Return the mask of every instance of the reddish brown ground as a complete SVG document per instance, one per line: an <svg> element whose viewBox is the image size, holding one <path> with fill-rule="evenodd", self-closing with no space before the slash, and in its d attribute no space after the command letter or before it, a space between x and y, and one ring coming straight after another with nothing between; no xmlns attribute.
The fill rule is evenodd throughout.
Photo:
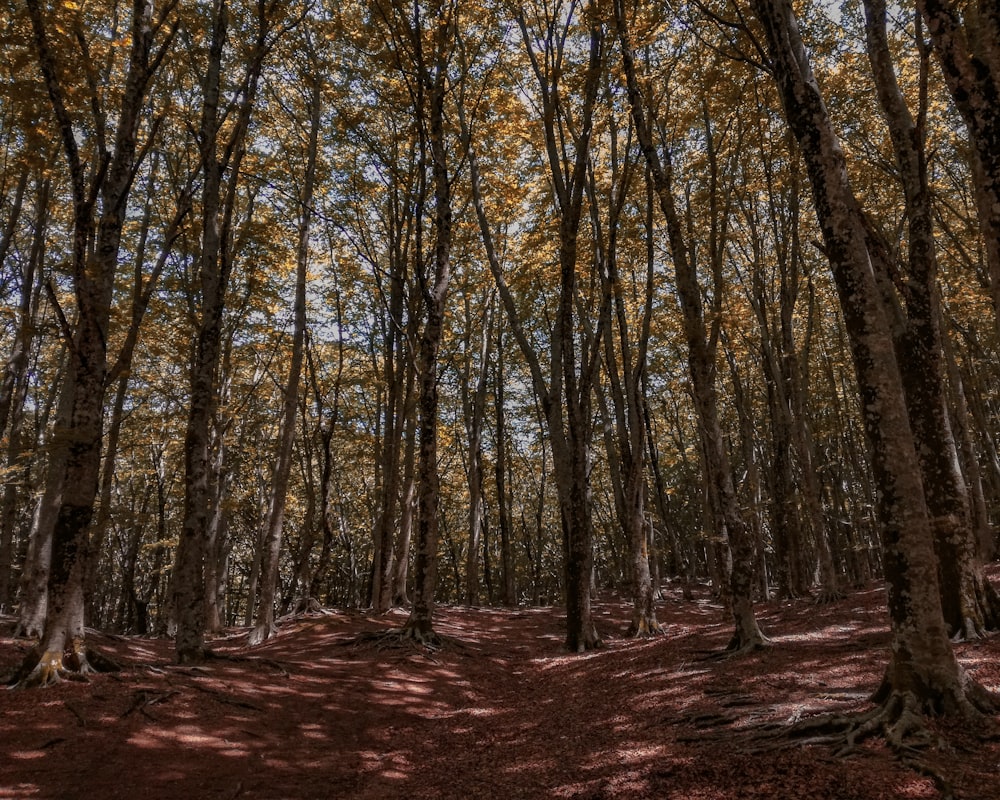
<svg viewBox="0 0 1000 800"><path fill-rule="evenodd" d="M800 746L759 754L748 731L767 721L787 721L818 712L863 709L884 665L887 636L881 590L872 588L821 608L804 601L760 606L761 622L775 645L765 652L719 661L704 656L725 646L730 626L705 595L690 603L671 593L658 609L668 635L649 641L624 640L629 606L618 598L606 598L596 606L607 649L579 656L563 653L561 611L440 608L437 629L449 642L438 652L352 641L357 634L397 626L403 617L335 613L287 621L279 638L249 653L243 631L215 642L218 651L244 659L212 661L202 669L171 666L171 644L163 639L94 637L95 644L127 665L123 672L42 690L0 691L0 798L204 799L209 798L601 798L862 800L939 797L931 781L899 765L880 742L868 743L850 758L836 758L828 747ZM977 800L1000 798L1000 743L982 743L962 731L948 730L954 749L936 756L961 797ZM956 648L969 672L993 690L1000 690L1000 636ZM11 671L27 644L0 637L0 674ZM11 620L6 618L0 634L9 637Z"/></svg>

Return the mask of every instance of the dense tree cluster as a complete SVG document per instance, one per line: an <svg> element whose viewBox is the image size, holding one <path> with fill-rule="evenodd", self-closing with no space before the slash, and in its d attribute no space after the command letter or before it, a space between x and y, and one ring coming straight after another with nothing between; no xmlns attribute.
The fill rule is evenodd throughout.
<svg viewBox="0 0 1000 800"><path fill-rule="evenodd" d="M5 0L0 32L0 218L3 494L0 504L0 604L38 644L18 678L27 685L92 668L84 626L175 636L179 661L204 659L206 635L233 624L251 625L253 643L273 634L276 616L314 605L413 609L401 635L432 642L434 602L566 604L568 648L581 651L602 643L589 609L595 587L615 587L634 597L633 635L656 634L655 593L664 580L708 581L733 614L733 650L767 646L752 609L756 599L814 594L820 602L873 578L886 579L895 642L876 722L904 733L913 714L990 712L993 702L957 667L948 638L978 636L1000 625L1000 602L980 569L995 553L1000 500L1000 219L1000 16L994 6L927 0L887 10L884 0L796 6L786 0L677 4L598 0L509 4L475 0L55 2Z"/></svg>

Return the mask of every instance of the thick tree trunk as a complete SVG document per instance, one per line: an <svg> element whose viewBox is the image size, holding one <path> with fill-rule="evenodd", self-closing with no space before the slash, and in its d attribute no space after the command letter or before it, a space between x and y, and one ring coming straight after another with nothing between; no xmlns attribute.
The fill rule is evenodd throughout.
<svg viewBox="0 0 1000 800"><path fill-rule="evenodd" d="M798 141L808 171L825 247L837 286L855 368L876 481L892 637L891 656L884 683L875 698L881 705L876 717L889 735L905 736L915 713L940 713L976 717L993 706L982 689L967 677L952 653L942 612L932 531L918 459L905 402L903 383L880 293L872 267L863 217L849 183L845 159L814 78L789 0L754 0L753 7L764 28L773 72L789 124Z"/></svg>
<svg viewBox="0 0 1000 800"><path fill-rule="evenodd" d="M928 509L935 535L942 603L949 635L975 638L1000 625L1000 601L985 579L975 557L976 543L967 487L960 468L960 458L950 419L939 292L937 284L938 269L931 198L923 140L896 80L886 30L886 8L884 0L865 0L867 45L878 96L889 131L904 192L909 236L908 280L903 287L905 318L899 338L899 358L909 415L918 454ZM870 248L874 267L887 277L893 272L888 248L877 242Z"/></svg>
<svg viewBox="0 0 1000 800"><path fill-rule="evenodd" d="M113 290L127 199L137 166L137 137L149 82L158 61L150 56L162 22L154 19L152 4L137 0L132 4L129 60L111 149L107 149L105 113L96 97L93 122L100 127L95 136L100 166L89 179L79 151L75 121L67 109L63 73L50 46L46 21L38 1L29 0L28 4L37 55L67 159L73 198L73 241L72 274L77 310L75 325L64 333L71 340L69 377L72 386L61 498L52 534L51 562L48 579L48 608L42 639L23 663L17 679L24 685L45 684L57 679L67 669L82 672L89 671L83 628L83 584L89 552L89 530L98 490L103 428L103 408L108 368L107 347ZM100 215L95 219L96 199L100 198ZM67 649L71 649L71 658L63 660Z"/></svg>

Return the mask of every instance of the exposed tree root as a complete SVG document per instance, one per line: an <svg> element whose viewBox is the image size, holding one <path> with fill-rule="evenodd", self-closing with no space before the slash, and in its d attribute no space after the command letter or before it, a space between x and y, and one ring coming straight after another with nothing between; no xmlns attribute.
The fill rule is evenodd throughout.
<svg viewBox="0 0 1000 800"><path fill-rule="evenodd" d="M440 649L444 643L444 639L431 628L425 626L408 624L400 631L400 635L405 639L409 639L421 646L433 650Z"/></svg>
<svg viewBox="0 0 1000 800"><path fill-rule="evenodd" d="M838 601L844 599L845 593L838 588L820 588L813 600L815 605L827 605Z"/></svg>
<svg viewBox="0 0 1000 800"><path fill-rule="evenodd" d="M883 739L903 765L932 779L944 798L954 798L954 791L943 764L954 759L952 746L928 724L928 716L941 712L941 708L930 708L912 692L894 690L885 683L871 698L879 704L871 710L852 714L841 713L817 715L786 724L768 724L755 729L749 752L764 752L811 745L833 747L835 757L848 757L866 740L877 737ZM951 715L991 738L999 730L990 715L1000 710L1000 698L970 680L961 696L950 698L946 705Z"/></svg>
<svg viewBox="0 0 1000 800"><path fill-rule="evenodd" d="M57 651L41 651L36 647L29 652L25 659L8 681L8 689L42 688L56 684L63 680L85 681L90 674L121 671L121 667L117 662L95 650L86 648L82 642L74 642L71 650L65 653Z"/></svg>
<svg viewBox="0 0 1000 800"><path fill-rule="evenodd" d="M203 650L203 658L201 664L209 662L222 662L256 664L267 666L282 674L286 678L290 676L287 668L280 662L276 660L257 656L245 656L229 653L222 653L206 648ZM190 665L199 670L199 664Z"/></svg>
<svg viewBox="0 0 1000 800"><path fill-rule="evenodd" d="M953 642L980 640L1000 630L1000 595L985 576L977 574L973 578L967 592L962 598L960 611L956 610L955 618L946 618L949 624L949 633Z"/></svg>
<svg viewBox="0 0 1000 800"><path fill-rule="evenodd" d="M414 626L407 626L389 630L363 633L344 642L341 644L354 646L372 644L378 651L385 650L415 648L425 652L435 652L454 642L436 633L432 628L421 629Z"/></svg>
<svg viewBox="0 0 1000 800"><path fill-rule="evenodd" d="M323 607L318 600L313 597L309 596L296 598L287 613L281 616L277 622L284 622L296 619L305 616L328 616L333 613L331 610Z"/></svg>
<svg viewBox="0 0 1000 800"><path fill-rule="evenodd" d="M750 653L761 651L768 648L772 645L771 640L762 634L752 637L742 637L738 634L734 634L728 643L724 651L711 654L706 660L720 659L741 656Z"/></svg>
<svg viewBox="0 0 1000 800"><path fill-rule="evenodd" d="M655 618L644 617L637 621L633 620L626 632L626 637L631 638L649 638L665 634L665 630Z"/></svg>

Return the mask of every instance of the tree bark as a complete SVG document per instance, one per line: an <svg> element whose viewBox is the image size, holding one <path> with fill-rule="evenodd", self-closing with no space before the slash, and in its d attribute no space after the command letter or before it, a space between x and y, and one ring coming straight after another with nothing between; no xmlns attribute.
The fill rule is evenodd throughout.
<svg viewBox="0 0 1000 800"><path fill-rule="evenodd" d="M255 36L233 107L221 108L221 82L224 50L229 34L229 14L226 0L214 0L199 133L202 177L201 218L201 250L198 257L200 301L190 375L190 403L185 439L185 487L184 520L176 553L173 579L176 622L175 653L179 663L198 663L208 655L203 639L206 627L206 562L209 552L212 474L212 423L218 403L217 375L222 354L223 317L232 263L230 251L232 218L240 182L240 170L263 62L273 43L268 41L275 5L262 2L257 7ZM220 141L224 118L233 116L233 122L224 141Z"/></svg>
<svg viewBox="0 0 1000 800"><path fill-rule="evenodd" d="M433 16L436 24L430 61L425 60L422 21L418 16L409 31L418 79L414 108L420 133L422 157L429 156L434 205L432 275L419 272L418 279L423 299L424 319L419 342L417 373L418 379L418 408L417 517L413 605L402 633L424 643L438 640L433 625L438 560L440 484L438 468L438 385L439 353L444 330L444 314L451 271L452 219L450 166L445 138L445 102L449 86L448 67L456 10L454 5L441 3Z"/></svg>
<svg viewBox="0 0 1000 800"><path fill-rule="evenodd" d="M640 90L623 0L614 0L615 15L622 52L627 92L638 141L651 175L657 199L668 229L668 243L674 266L679 304L682 310L691 384L702 443L708 495L716 522L723 527L731 554L732 564L729 580L735 629L728 649L741 651L762 646L767 642L757 623L752 604L753 546L741 515L719 418L715 363L716 331L710 336L706 327L697 272L689 256L689 246L673 197L670 163L662 160L654 143L649 114ZM714 157L710 152L712 162L713 200L717 173ZM721 257L723 249L716 243L711 256L716 260ZM714 134L709 128L706 133L710 142ZM722 287L716 286L717 302Z"/></svg>
<svg viewBox="0 0 1000 800"><path fill-rule="evenodd" d="M979 223L984 242L997 327L1000 331L1000 103L996 102L1000 94L1000 11L996 4L988 1L962 4L961 10L950 0L917 0L916 7L926 21L933 47L952 98L965 123L972 151L972 169Z"/></svg>
<svg viewBox="0 0 1000 800"><path fill-rule="evenodd" d="M83 628L83 584L89 550L89 531L98 490L103 429L103 407L108 369L107 347L114 282L127 202L139 160L137 138L150 80L174 34L167 32L158 55L153 47L174 4L169 2L157 18L151 3L139 0L132 3L128 65L111 148L107 141L107 118L95 85L89 83L93 128L98 164L89 177L78 147L78 124L68 109L62 71L50 43L47 24L38 0L28 0L35 50L62 141L69 172L73 201L73 237L71 271L78 315L72 327L64 331L70 345L68 377L72 380L66 459L64 464L61 499L53 527L46 622L40 641L23 662L18 677L23 685L44 685L58 679L67 669L84 673L90 671Z"/></svg>
<svg viewBox="0 0 1000 800"><path fill-rule="evenodd" d="M916 449L905 402L903 379L895 352L892 334L872 265L864 219L848 179L845 159L814 77L789 0L754 0L753 8L764 29L772 69L788 123L796 137L808 171L824 243L837 287L855 369L878 494L878 506L892 635L891 657L882 686L873 699L881 705L875 717L886 731L920 713L939 713L979 718L994 706L987 693L966 675L952 652L942 612L932 531Z"/></svg>
<svg viewBox="0 0 1000 800"><path fill-rule="evenodd" d="M19 499L24 498L29 473L28 452L22 427L28 382L27 369L41 286L46 234L48 226L50 180L39 179L31 250L24 266L20 271L20 295L18 303L15 333L10 355L5 365L0 390L0 440L6 433L8 444L6 459L7 476L0 501L0 611L8 611L13 603L16 585L13 560L14 556L15 529ZM14 206L11 211L10 226L14 225L19 215L27 176L26 168L18 184ZM0 265L6 247L0 248ZM10 236L5 230L4 241L8 243Z"/></svg>
<svg viewBox="0 0 1000 800"><path fill-rule="evenodd" d="M968 492L961 470L958 449L950 420L939 289L937 283L938 268L931 201L923 139L896 80L886 32L886 9L884 0L865 0L867 47L882 112L888 128L903 189L908 230L909 259L904 268L909 280L899 283L906 314L898 338L899 357L909 413L934 532L943 609L950 636L977 638L1000 624L1000 601L982 574L975 556L976 543ZM874 266L882 272L887 285L893 272L888 246L878 242L872 247Z"/></svg>
<svg viewBox="0 0 1000 800"><path fill-rule="evenodd" d="M288 378L283 391L283 406L278 439L277 457L272 480L272 490L264 529L260 594L255 626L248 637L251 647L260 644L276 632L274 609L278 583L278 568L285 506L292 464L292 452L297 424L296 416L299 404L299 386L302 369L306 327L306 293L310 230L321 118L321 83L318 75L312 75L307 107L310 113L308 146L304 180L299 199L300 213L296 259L295 295L293 309L293 336Z"/></svg>

